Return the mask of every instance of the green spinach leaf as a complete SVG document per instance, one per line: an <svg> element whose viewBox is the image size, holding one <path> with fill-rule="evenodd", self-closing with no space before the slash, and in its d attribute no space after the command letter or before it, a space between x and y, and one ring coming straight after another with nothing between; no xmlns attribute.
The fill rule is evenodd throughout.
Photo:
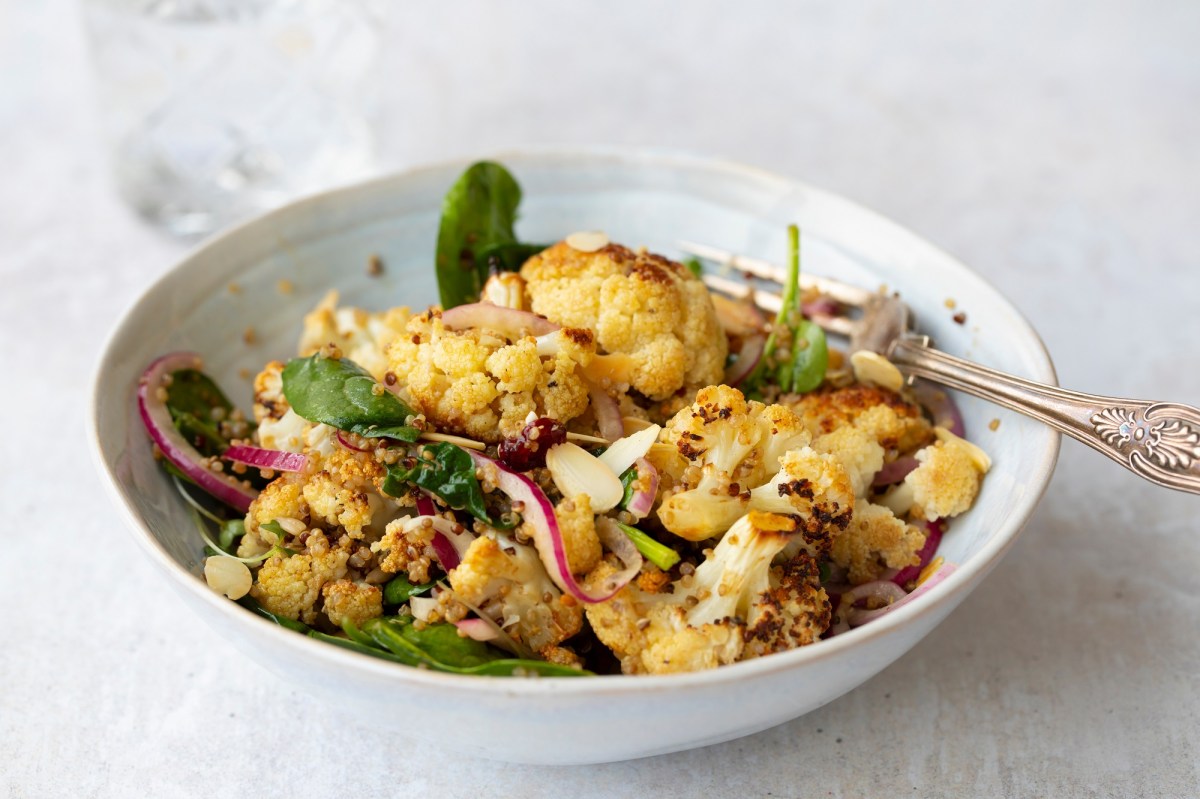
<svg viewBox="0 0 1200 799"><path fill-rule="evenodd" d="M546 244L529 244L514 241L495 244L479 249L476 255L477 263L483 263L485 278L494 269L506 272L514 272L519 270L526 260L550 246Z"/></svg>
<svg viewBox="0 0 1200 799"><path fill-rule="evenodd" d="M432 459L418 457L412 468L406 468L403 461L388 465L383 487L384 492L392 496L402 496L407 493L408 484L416 485L441 499L448 506L456 510L466 510L476 518L498 529L509 529L516 525L493 520L488 512L481 487L475 475L476 468L472 459L466 451L456 445L445 442L424 445L423 451L432 454Z"/></svg>
<svg viewBox="0 0 1200 799"><path fill-rule="evenodd" d="M803 393L811 391L820 386L824 379L828 365L828 349L824 330L817 324L809 320L802 320L794 327L792 347L792 358L790 363L782 365L785 371L779 382L784 391Z"/></svg>
<svg viewBox="0 0 1200 799"><path fill-rule="evenodd" d="M535 673L545 676L587 676L590 672L543 661L508 658L485 644L460 636L453 625L444 623L430 624L419 630L411 624L411 617L378 617L364 623L362 632L367 634L378 646L398 659L411 665L423 664L434 670L463 674L499 676L511 676L516 672Z"/></svg>
<svg viewBox="0 0 1200 799"><path fill-rule="evenodd" d="M213 421L213 411L220 408L226 415L233 410L233 405L213 380L200 371L192 369L182 369L171 374L171 382L167 389L166 405L176 427L186 439L204 456L219 456L230 445L220 432L218 424Z"/></svg>
<svg viewBox="0 0 1200 799"><path fill-rule="evenodd" d="M478 162L468 168L445 195L436 248L436 269L442 306L447 309L478 300L487 274L487 254L500 252L496 248L517 243L514 226L522 193L517 182L503 166L492 162Z"/></svg>
<svg viewBox="0 0 1200 799"><path fill-rule="evenodd" d="M459 637L455 626L444 623L426 625L423 630L416 630L411 616L378 617L364 623L361 630L351 622L344 624L345 638L320 632L303 623L268 611L250 596L237 600L243 607L281 626L320 641L363 654L411 666L423 666L438 671L474 675L511 676L517 671L548 676L588 676L593 673L548 662L508 658L498 651L480 642Z"/></svg>
<svg viewBox="0 0 1200 799"><path fill-rule="evenodd" d="M338 429L369 437L386 437L411 442L418 440L419 431L407 422L414 412L391 392L377 390L378 382L363 368L346 358L335 359L322 356L318 353L308 357L292 359L282 372L283 392L291 407L304 419L329 425Z"/></svg>
<svg viewBox="0 0 1200 799"><path fill-rule="evenodd" d="M413 596L421 595L429 591L437 583L431 582L414 586L405 575L396 575L385 584L383 592L383 600L386 605L397 606L404 604Z"/></svg>

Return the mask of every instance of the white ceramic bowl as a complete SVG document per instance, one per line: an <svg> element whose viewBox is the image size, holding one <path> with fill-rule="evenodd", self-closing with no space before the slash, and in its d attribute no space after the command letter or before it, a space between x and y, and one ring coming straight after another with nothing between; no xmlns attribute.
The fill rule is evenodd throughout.
<svg viewBox="0 0 1200 799"><path fill-rule="evenodd" d="M976 587L1014 541L1046 486L1056 460L1060 438L1041 425L967 397L961 403L969 433L995 459L975 508L952 524L940 551L960 568L924 598L863 627L808 647L703 673L674 676L536 680L466 677L411 669L336 648L277 627L208 590L201 576L201 544L182 504L155 461L133 405L136 379L153 357L170 350L189 349L205 354L207 367L242 407L249 407L249 386L238 370L257 371L268 359L293 354L302 316L330 287L339 289L345 301L371 308L424 305L436 299L432 257L442 194L466 165L462 162L419 169L303 200L244 225L196 250L147 291L123 317L107 346L95 382L92 435L96 459L135 537L181 598L233 644L227 657L249 656L302 689L324 695L344 712L389 728L419 716L422 737L492 758L553 764L615 761L701 746L753 733L813 710L865 682L917 643ZM526 240L551 241L579 229L605 229L614 240L670 254L680 238L783 261L786 223L798 222L804 232L804 269L872 287L883 283L900 290L927 331L943 349L1019 375L1054 383L1052 363L1034 331L1008 302L960 263L904 229L838 197L759 170L677 154L595 149L500 154L525 189L519 231ZM967 326L956 325L944 303L950 297L968 314ZM387 265L382 277L369 277L365 265L373 253ZM253 325L259 343L247 347L241 332ZM278 289L285 278L295 287L290 294ZM987 428L994 417L1003 422L995 433Z"/></svg>

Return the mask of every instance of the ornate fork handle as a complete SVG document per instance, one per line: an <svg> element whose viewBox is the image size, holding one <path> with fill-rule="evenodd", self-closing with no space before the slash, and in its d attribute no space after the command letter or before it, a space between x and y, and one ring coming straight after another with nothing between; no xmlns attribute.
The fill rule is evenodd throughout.
<svg viewBox="0 0 1200 799"><path fill-rule="evenodd" d="M1102 453L1151 482L1182 491L1200 494L1200 409L1182 404L1099 396L1070 391L1007 374L930 348L926 337L909 335L898 338L886 356L904 373L928 379L969 393L1043 422Z"/></svg>

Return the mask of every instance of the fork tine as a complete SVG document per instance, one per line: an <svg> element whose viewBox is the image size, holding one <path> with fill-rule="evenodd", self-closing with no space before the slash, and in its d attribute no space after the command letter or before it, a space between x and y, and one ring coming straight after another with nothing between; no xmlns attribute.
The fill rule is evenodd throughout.
<svg viewBox="0 0 1200 799"><path fill-rule="evenodd" d="M771 313L778 312L781 304L781 297L777 294L761 290L755 290L744 283L712 274L704 274L702 280L711 288L737 299L743 299L752 296L756 305L763 310ZM859 331L858 323L846 317L814 316L813 321L826 330L833 333L847 337L854 337Z"/></svg>
<svg viewBox="0 0 1200 799"><path fill-rule="evenodd" d="M677 246L685 253L721 264L782 285L787 276L787 271L781 267L764 260L741 255L707 245L686 241L679 241ZM840 302L859 307L863 307L873 295L870 291L838 281L802 272L800 278L801 286L805 288L813 287L822 293Z"/></svg>

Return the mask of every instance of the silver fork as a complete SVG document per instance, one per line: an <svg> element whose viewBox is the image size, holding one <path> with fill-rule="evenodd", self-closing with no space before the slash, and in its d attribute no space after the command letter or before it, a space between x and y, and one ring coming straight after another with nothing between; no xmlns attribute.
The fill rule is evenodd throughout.
<svg viewBox="0 0 1200 799"><path fill-rule="evenodd" d="M813 319L826 330L850 338L850 351L868 350L886 357L911 381L920 377L955 388L1036 419L1098 451L1154 484L1200 495L1200 409L1179 403L1116 398L1075 392L1017 377L935 350L929 337L910 330L910 310L898 298L822 277L801 274L802 289L813 287L836 301L859 310L858 318L817 316ZM686 253L779 285L786 277L786 270L768 262L693 242L680 242L680 248ZM702 279L713 289L735 298L751 297L765 311L776 312L782 302L779 295L721 275L705 273Z"/></svg>

